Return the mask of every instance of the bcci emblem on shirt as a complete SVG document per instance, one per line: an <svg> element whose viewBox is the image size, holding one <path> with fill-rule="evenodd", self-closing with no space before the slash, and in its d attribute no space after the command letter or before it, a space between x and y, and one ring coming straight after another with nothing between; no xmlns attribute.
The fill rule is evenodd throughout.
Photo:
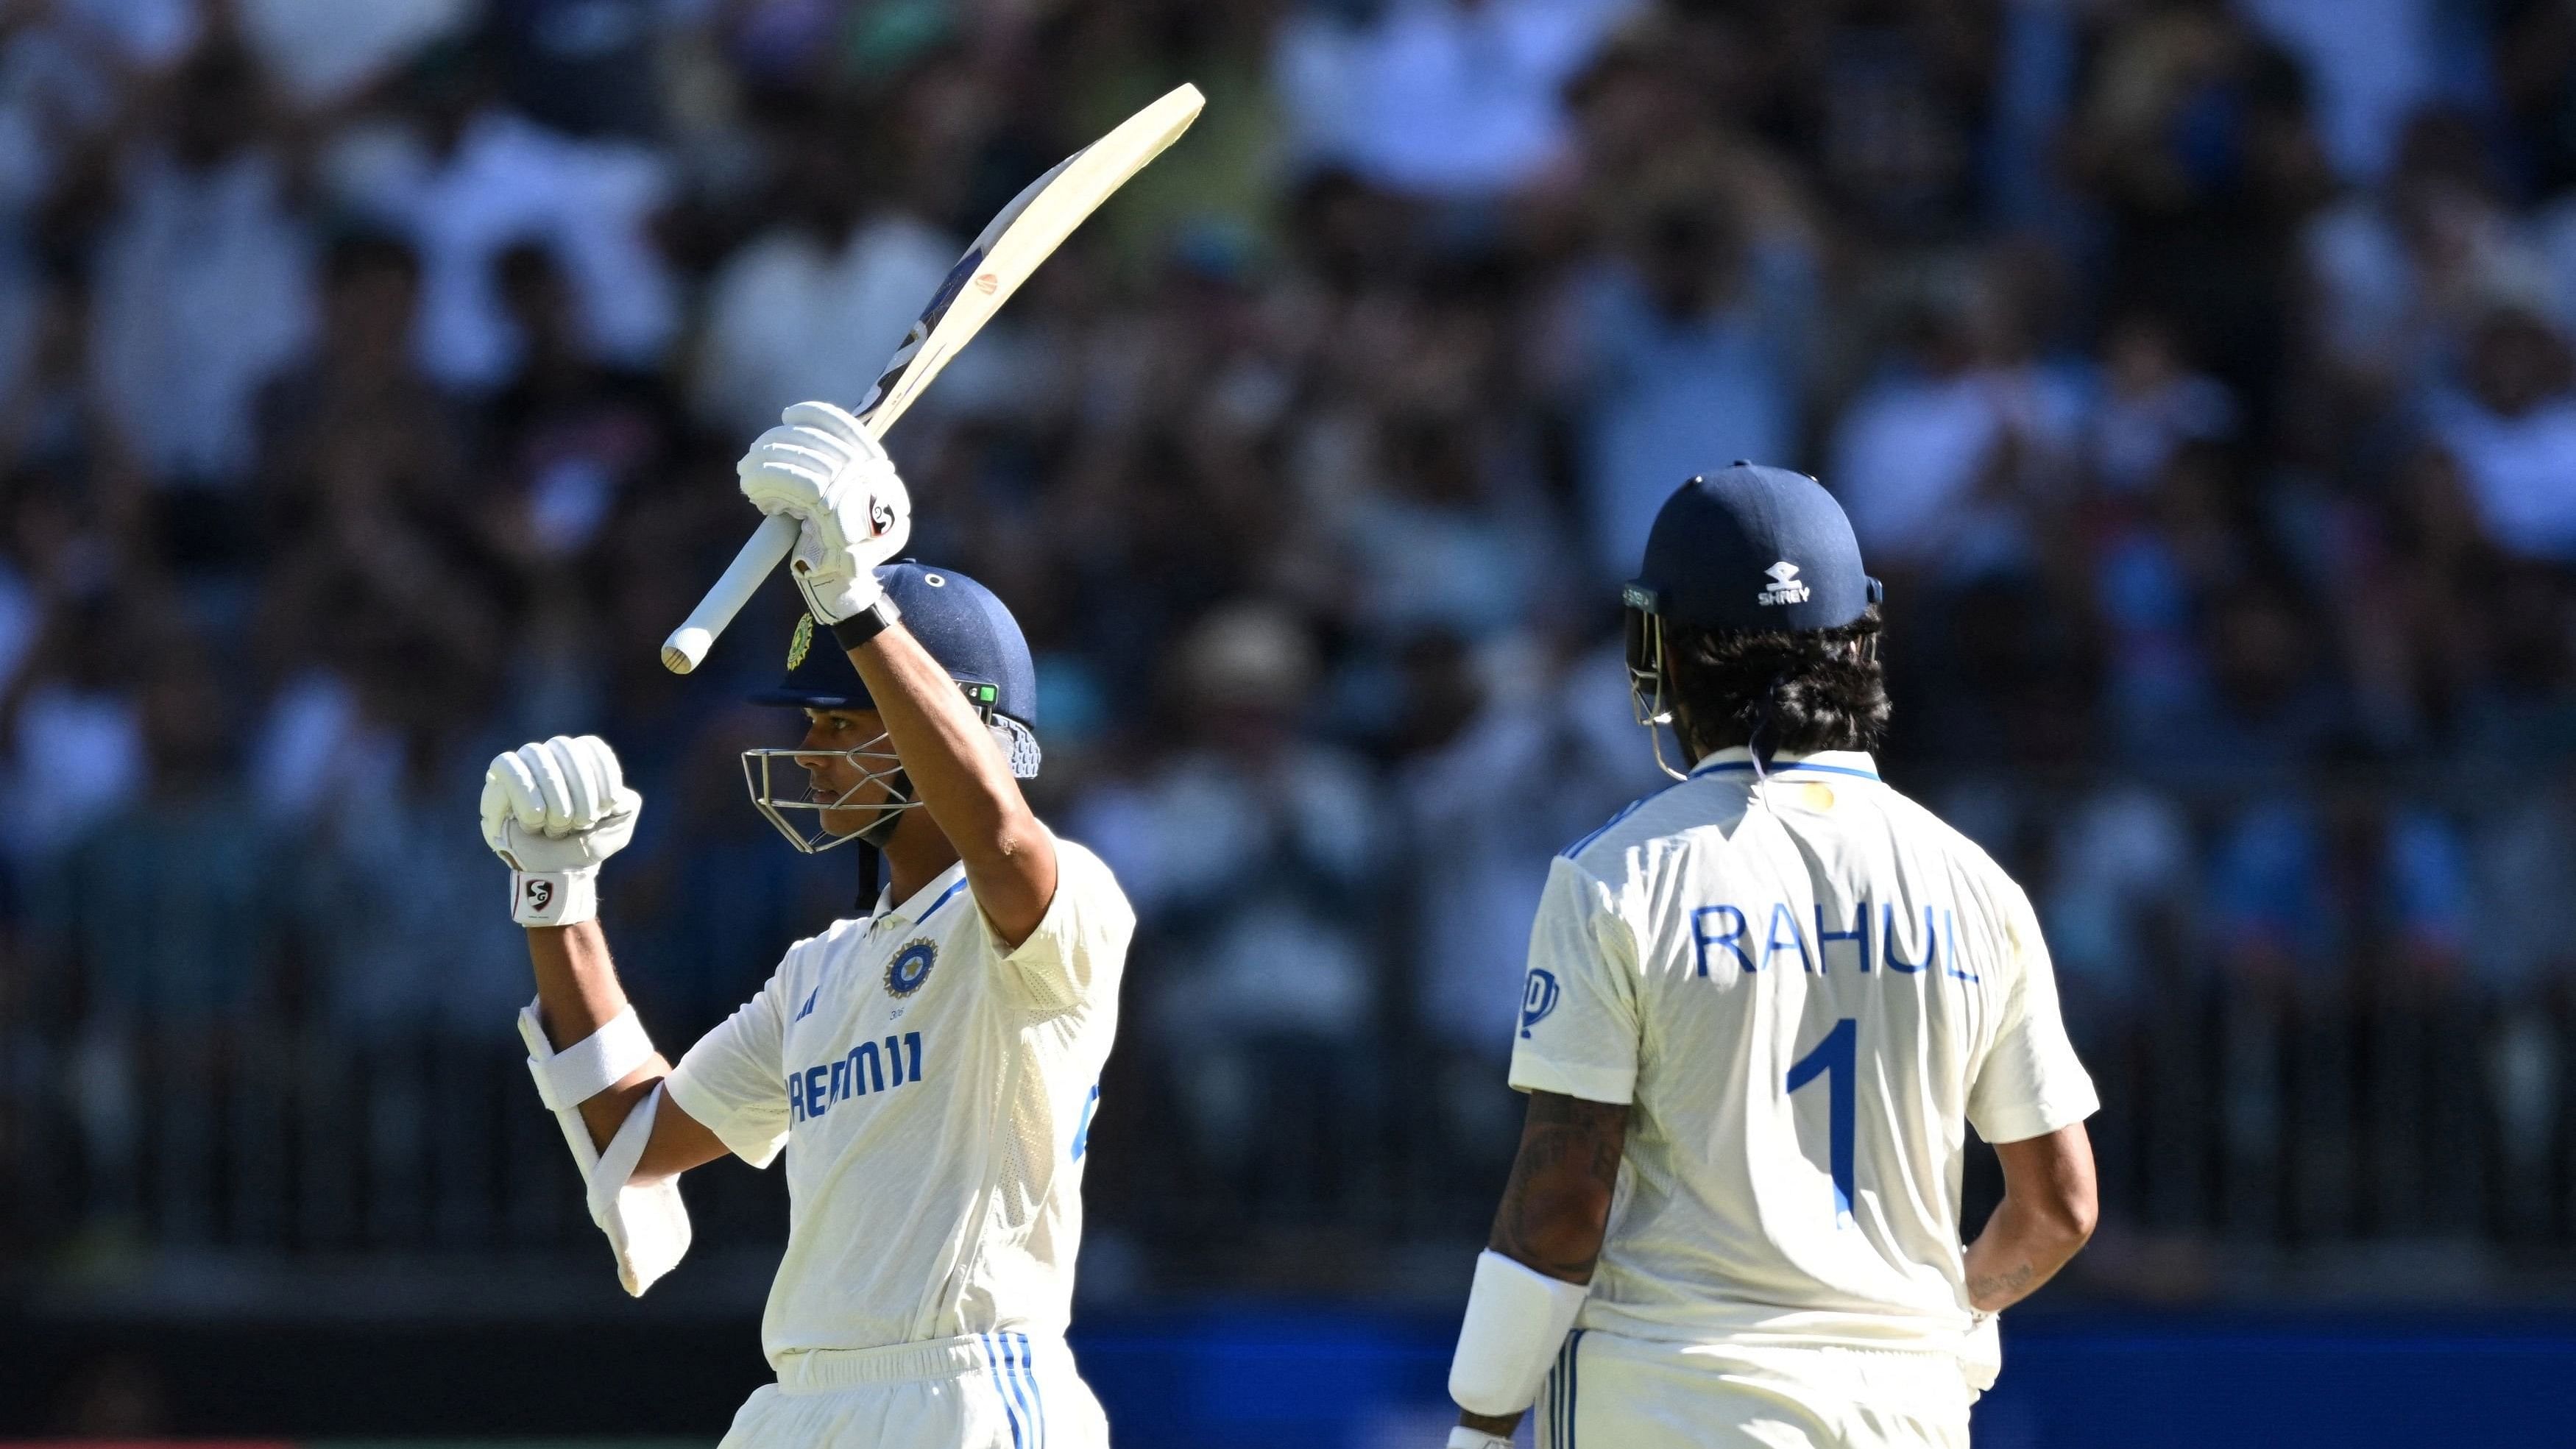
<svg viewBox="0 0 2576 1449"><path fill-rule="evenodd" d="M936 961L936 944L929 939L918 939L909 943L896 953L887 967L885 982L888 995L899 998L909 996L923 985Z"/></svg>

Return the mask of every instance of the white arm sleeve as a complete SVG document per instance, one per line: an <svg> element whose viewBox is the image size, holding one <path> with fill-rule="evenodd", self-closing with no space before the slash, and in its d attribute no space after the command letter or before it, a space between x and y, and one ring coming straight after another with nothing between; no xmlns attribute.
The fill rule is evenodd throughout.
<svg viewBox="0 0 2576 1449"><path fill-rule="evenodd" d="M2035 914L2018 890L2008 904L2014 970L1996 1037L1981 1063L1968 1095L1968 1116L1982 1138L1991 1143L2007 1143L2041 1136L2085 1119L2100 1107L2096 1090L2070 1043L2061 1015L2051 962Z"/></svg>
<svg viewBox="0 0 2576 1449"><path fill-rule="evenodd" d="M793 952L759 992L696 1042L677 1063L665 1084L672 1101L718 1137L733 1153L754 1167L767 1167L788 1142L792 1116L784 1082L783 1045L789 1014L784 983L798 958Z"/></svg>
<svg viewBox="0 0 2576 1449"><path fill-rule="evenodd" d="M638 1297L685 1255L692 1233L675 1176L636 1181L632 1174L648 1143L663 1092L660 1082L630 1111L604 1153L595 1148L578 1106L647 1061L654 1052L631 1008L561 1054L551 1048L533 1002L519 1014L519 1027L542 1099L553 1109L585 1182L590 1215L610 1240L623 1288Z"/></svg>
<svg viewBox="0 0 2576 1449"><path fill-rule="evenodd" d="M1134 912L1107 865L1086 847L1059 839L1054 842L1059 872L1055 894L1039 924L1026 939L1007 951L998 950L1006 984L1032 1008L1042 1012L1058 1012L1116 996L1125 956L1135 925Z"/></svg>
<svg viewBox="0 0 2576 1449"><path fill-rule="evenodd" d="M1607 887L1569 860L1554 861L1533 927L1527 974L1510 1067L1509 1084L1517 1090L1550 1092L1611 1105L1631 1102L1640 1059L1640 1019L1637 1007L1637 957L1632 930L1616 911Z"/></svg>

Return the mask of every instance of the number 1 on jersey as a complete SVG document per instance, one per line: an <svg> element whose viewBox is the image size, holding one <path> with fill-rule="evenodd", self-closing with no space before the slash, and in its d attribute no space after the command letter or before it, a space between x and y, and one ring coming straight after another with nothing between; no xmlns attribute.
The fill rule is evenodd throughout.
<svg viewBox="0 0 2576 1449"><path fill-rule="evenodd" d="M1856 1133L1856 1019L1844 1018L1809 1052L1790 1067L1785 1089L1793 1094L1821 1074L1827 1077L1829 1130L1829 1169L1835 1193L1838 1225L1849 1220L1853 1209L1854 1179L1854 1141Z"/></svg>

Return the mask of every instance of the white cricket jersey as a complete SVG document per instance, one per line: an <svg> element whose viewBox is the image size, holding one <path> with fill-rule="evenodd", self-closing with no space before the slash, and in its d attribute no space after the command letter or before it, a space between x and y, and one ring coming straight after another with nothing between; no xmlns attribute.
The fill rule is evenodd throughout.
<svg viewBox="0 0 2576 1449"><path fill-rule="evenodd" d="M2092 1114L2098 1099L2064 1032L2048 956L2026 895L1976 845L1880 781L1866 752L1779 757L1758 786L1746 750L1712 754L1688 779L1637 803L1554 861L1537 921L1510 1078L1513 1086L1632 1106L1615 1207L1580 1325L1646 1339L1944 1349L1974 1360L1959 1219L1965 1124L1995 1143L2038 1137Z"/></svg>
<svg viewBox="0 0 2576 1449"><path fill-rule="evenodd" d="M795 944L760 992L688 1051L667 1081L668 1096L756 1167L787 1151L790 1235L763 1317L763 1347L774 1366L805 1350L866 1348L1006 1330L1061 1335L1069 1320L1087 1132L1115 1029L1119 984L1135 916L1109 869L1085 847L1058 839L1057 892L1038 928L1014 950L1003 949L969 891L962 865L950 867L909 899Z"/></svg>

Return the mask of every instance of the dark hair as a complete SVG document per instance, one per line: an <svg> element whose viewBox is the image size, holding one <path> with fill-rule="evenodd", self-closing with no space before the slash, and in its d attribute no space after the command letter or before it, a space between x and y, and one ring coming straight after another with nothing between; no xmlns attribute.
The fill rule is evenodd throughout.
<svg viewBox="0 0 2576 1449"><path fill-rule="evenodd" d="M1873 604L1853 623L1830 629L1797 631L1710 630L1666 625L1667 688L1684 745L1696 755L1752 742L1758 729L1764 751L1803 754L1825 750L1874 748L1883 733L1892 710L1875 644L1881 628L1880 610Z"/></svg>

